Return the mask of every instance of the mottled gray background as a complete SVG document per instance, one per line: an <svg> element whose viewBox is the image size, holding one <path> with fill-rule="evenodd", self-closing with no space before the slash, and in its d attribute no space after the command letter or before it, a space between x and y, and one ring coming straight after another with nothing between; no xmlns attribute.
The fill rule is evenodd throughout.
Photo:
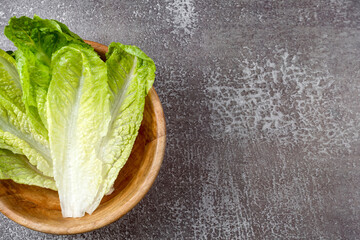
<svg viewBox="0 0 360 240"><path fill-rule="evenodd" d="M142 1L52 1L28 1L2 0L0 11L0 49L13 49L12 45L3 35L3 28L11 16L33 15L60 20L85 39L107 44L113 41L138 45L155 60L158 68L155 87L163 104L167 123L168 143L162 168L154 186L142 201L123 218L108 226L90 233L70 236L57 236L35 232L18 225L0 214L0 239L265 239L356 239L360 237L360 1L332 0L291 0L255 1L251 0L217 1L192 0Z"/></svg>

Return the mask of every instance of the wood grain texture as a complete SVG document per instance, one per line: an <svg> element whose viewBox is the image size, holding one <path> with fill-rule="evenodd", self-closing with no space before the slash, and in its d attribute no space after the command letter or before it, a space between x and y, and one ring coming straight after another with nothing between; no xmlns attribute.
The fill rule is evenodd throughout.
<svg viewBox="0 0 360 240"><path fill-rule="evenodd" d="M87 232L104 226L120 218L129 211L143 198L150 188L154 181L159 171L165 151L166 133L164 115L160 101L153 87L146 98L143 120L131 154L127 162L120 172L114 186L115 190L112 194L104 197L99 207L90 215L86 214L83 218L62 218L59 200L57 192L39 187L18 184L10 180L0 180L0 211L6 216L16 222L31 229L47 233L60 234L73 234ZM106 46L94 42L88 41L103 59L108 49Z"/></svg>

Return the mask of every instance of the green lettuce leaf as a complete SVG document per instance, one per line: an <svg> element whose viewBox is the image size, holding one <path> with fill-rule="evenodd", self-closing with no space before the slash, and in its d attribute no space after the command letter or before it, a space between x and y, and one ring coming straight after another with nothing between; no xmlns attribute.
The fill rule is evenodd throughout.
<svg viewBox="0 0 360 240"><path fill-rule="evenodd" d="M50 177L43 175L39 170L29 163L28 159L23 155L15 154L10 151L4 149L0 149L0 179L10 179L17 183L24 184L33 185L41 187L48 188L53 190L57 190L54 179Z"/></svg>
<svg viewBox="0 0 360 240"><path fill-rule="evenodd" d="M21 100L22 94L19 76L17 72L14 59L4 51L0 50L0 148L7 149L18 154L24 154L29 159L30 163L37 167L42 173L48 176L53 176L52 162L47 136L39 134L32 126L25 112L25 106Z"/></svg>
<svg viewBox="0 0 360 240"><path fill-rule="evenodd" d="M44 19L34 15L33 19L26 17L12 18L5 30L5 35L12 41L18 49L10 55L0 50L0 179L12 179L19 183L36 185L58 190L63 217L82 217L86 212L90 214L97 208L104 195L110 192L117 176L129 157L142 122L146 96L153 85L156 69L153 61L137 47L114 43L110 44L106 64L101 60L97 53L78 36L69 30L67 26L57 21Z"/></svg>
<svg viewBox="0 0 360 240"><path fill-rule="evenodd" d="M15 53L23 91L23 100L31 122L40 134L46 133L47 122L46 113L46 97L51 77L50 69L52 54L62 47L72 43L80 44L90 49L90 46L83 42L80 37L73 33L64 25L54 20L42 19L35 15L33 19L24 16L19 18L14 17L9 20L9 25L5 27L5 34L14 44L18 49Z"/></svg>
<svg viewBox="0 0 360 240"><path fill-rule="evenodd" d="M35 62L35 58L27 58L25 55L32 56L28 50L20 51L22 50L16 50L15 55L17 62L17 66L20 78L21 85L23 93L23 100L26 110L27 115L31 123L36 131L40 134L47 137L47 130L38 112L44 112L44 97L47 93L46 89L38 86L39 85L32 83L34 82L29 79L33 78L31 76L32 69L34 69Z"/></svg>
<svg viewBox="0 0 360 240"><path fill-rule="evenodd" d="M120 170L124 165L129 157L140 127L142 121L146 95L152 86L154 81L156 68L154 62L145 53L135 46L124 45L119 42L110 44L106 62L108 75L108 82L111 94L110 101L110 106L111 118L106 136L102 139L98 153L98 158L103 161L103 179L96 198L91 207L90 212L96 209L104 195L111 190Z"/></svg>
<svg viewBox="0 0 360 240"><path fill-rule="evenodd" d="M58 190L63 217L81 217L87 212L97 193L102 181L102 162L97 156L96 152L102 138L106 134L108 124L110 120L109 103L109 91L107 83L107 76L106 65L94 51L77 45L71 45L62 48L52 56L52 77L47 96L48 126L51 151L54 163L54 176Z"/></svg>

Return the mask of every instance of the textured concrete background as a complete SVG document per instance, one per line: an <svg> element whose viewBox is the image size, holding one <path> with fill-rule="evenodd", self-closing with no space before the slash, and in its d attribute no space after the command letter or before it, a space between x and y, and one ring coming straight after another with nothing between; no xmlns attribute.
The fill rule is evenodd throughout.
<svg viewBox="0 0 360 240"><path fill-rule="evenodd" d="M155 87L163 104L167 122L168 142L164 163L155 184L146 196L135 208L119 221L94 232L71 236L56 236L36 232L18 225L0 214L0 239L264 239L355 239L360 237L360 32L360 1L333 0L259 1L246 0L220 1L169 0L165 1L64 1L60 2L2 0L0 11L0 49L13 49L12 45L3 35L3 28L11 16L33 15L60 20L83 38L107 44L113 41L138 45L155 60L158 69Z"/></svg>

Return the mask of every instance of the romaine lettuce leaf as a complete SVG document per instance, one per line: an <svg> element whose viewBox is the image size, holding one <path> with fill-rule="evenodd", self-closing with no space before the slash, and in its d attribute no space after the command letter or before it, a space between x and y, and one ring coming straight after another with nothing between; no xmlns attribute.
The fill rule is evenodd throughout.
<svg viewBox="0 0 360 240"><path fill-rule="evenodd" d="M129 157L142 121L146 95L152 86L155 76L155 63L137 47L114 43L110 44L106 64L102 61L95 51L78 36L70 31L67 26L57 21L44 19L34 15L33 19L26 17L12 18L5 30L5 34L18 48L12 56L0 50L0 179L10 178L17 182L36 185L58 190L63 217L80 217L87 213L91 214L98 206L104 195L110 191L119 172Z"/></svg>
<svg viewBox="0 0 360 240"><path fill-rule="evenodd" d="M103 162L97 157L96 152L102 138L106 135L108 124L110 120L109 101L110 92L107 83L107 76L106 65L94 51L74 44L62 48L52 56L52 77L47 96L47 111L50 146L54 164L54 176L58 190L63 217L81 217L87 212L97 193L102 181Z"/></svg>
<svg viewBox="0 0 360 240"><path fill-rule="evenodd" d="M39 134L32 126L25 112L25 106L21 100L22 94L19 77L16 68L14 59L4 51L0 50L0 148L7 149L13 151L14 153L26 155L30 162L32 164L38 168L42 173L48 176L53 176L52 163L47 136Z"/></svg>
<svg viewBox="0 0 360 240"><path fill-rule="evenodd" d="M65 25L53 20L43 19L35 15L33 19L24 16L19 18L14 17L9 20L9 25L5 27L5 34L14 44L18 49L15 53L23 91L23 100L25 104L27 113L33 125L41 134L46 133L47 122L46 113L46 96L51 77L50 71L51 59L53 53L62 47L72 43L80 44L90 49L90 46L83 42L80 37L70 31Z"/></svg>
<svg viewBox="0 0 360 240"><path fill-rule="evenodd" d="M102 61L96 52L77 35L69 30L67 26L55 20L42 19L35 15L33 19L27 17L11 18L5 29L5 34L15 45L18 49L10 55L0 49L0 179L11 179L18 183L35 185L58 190L63 217L80 217L87 213L91 214L98 206L104 195L110 192L117 176L129 157L142 121L145 102L145 98L153 84L156 70L154 62L137 47L114 43L110 44L106 64Z"/></svg>
<svg viewBox="0 0 360 240"><path fill-rule="evenodd" d="M54 165L54 175L57 185L64 217L80 217L87 213L91 214L98 206L102 198L111 188L120 170L124 165L130 154L142 120L145 101L145 97L152 86L155 75L155 63L137 47L123 45L119 43L111 43L106 64L102 62L97 54L93 52L75 45L64 47L55 54L52 59L52 76L47 99L49 136Z"/></svg>
<svg viewBox="0 0 360 240"><path fill-rule="evenodd" d="M54 179L50 177L43 175L39 170L29 163L28 159L23 155L15 154L8 150L0 149L0 179L10 179L18 183L23 184L33 185L41 187L48 188L53 190L57 190Z"/></svg>
<svg viewBox="0 0 360 240"><path fill-rule="evenodd" d="M96 209L104 195L111 190L120 170L126 162L130 154L143 118L143 114L145 102L145 97L152 86L154 81L156 68L154 62L142 51L137 46L124 45L120 43L111 43L107 55L107 59L106 63L108 76L108 82L111 94L110 101L110 106L111 118L108 130L100 145L98 153L98 157L103 162L102 181L96 198L91 207L90 212Z"/></svg>

